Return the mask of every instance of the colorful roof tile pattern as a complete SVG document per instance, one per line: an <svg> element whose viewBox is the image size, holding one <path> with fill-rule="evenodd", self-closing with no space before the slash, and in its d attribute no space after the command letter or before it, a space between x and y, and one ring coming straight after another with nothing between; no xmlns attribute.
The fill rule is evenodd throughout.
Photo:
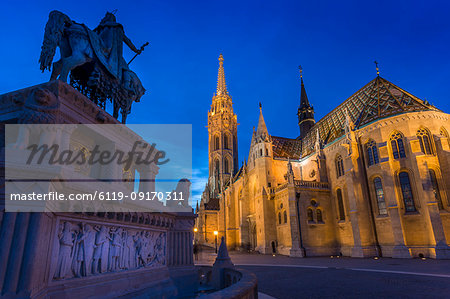
<svg viewBox="0 0 450 299"><path fill-rule="evenodd" d="M407 92L382 77L378 76L363 87L337 107L316 123L311 129L302 141L302 156L305 156L313 152L318 128L321 140L326 144L332 142L343 135L345 122L346 110L357 129L367 124L376 120L391 116L408 112L421 111L440 111L439 109Z"/></svg>
<svg viewBox="0 0 450 299"><path fill-rule="evenodd" d="M300 157L301 149L301 141L296 139L285 138L281 137L271 136L272 140L272 144L273 154L274 158L297 159L301 158Z"/></svg>

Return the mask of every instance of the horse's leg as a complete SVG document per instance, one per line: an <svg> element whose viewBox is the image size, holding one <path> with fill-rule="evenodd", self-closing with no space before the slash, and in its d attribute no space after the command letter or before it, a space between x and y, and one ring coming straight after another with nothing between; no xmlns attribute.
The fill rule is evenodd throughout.
<svg viewBox="0 0 450 299"><path fill-rule="evenodd" d="M58 61L53 63L53 68L51 76L50 81L55 80L61 72L63 64L63 58L62 58Z"/></svg>
<svg viewBox="0 0 450 299"><path fill-rule="evenodd" d="M113 103L113 117L117 119L118 118L119 110L119 106L116 99L112 99Z"/></svg>
<svg viewBox="0 0 450 299"><path fill-rule="evenodd" d="M122 116L122 124L126 124L127 114L128 116L128 111L123 111L123 109L121 114Z"/></svg>
<svg viewBox="0 0 450 299"><path fill-rule="evenodd" d="M70 44L71 52L71 56L66 57L61 61L63 61L61 73L59 79L64 82L67 82L67 78L70 71L79 66L93 59L89 55L85 55L90 46L89 42L86 35L85 37L73 36L69 36L68 41L69 46Z"/></svg>
<svg viewBox="0 0 450 299"><path fill-rule="evenodd" d="M61 73L58 79L64 82L67 82L67 78L70 71L79 66L87 62L87 60L82 53L78 52L75 52L70 56L64 59L63 60Z"/></svg>

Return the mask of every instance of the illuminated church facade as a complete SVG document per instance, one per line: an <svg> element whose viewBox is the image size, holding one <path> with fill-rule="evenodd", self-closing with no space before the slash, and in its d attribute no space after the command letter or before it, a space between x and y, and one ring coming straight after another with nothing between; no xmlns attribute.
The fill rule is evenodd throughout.
<svg viewBox="0 0 450 299"><path fill-rule="evenodd" d="M220 61L217 89L208 116L209 148L209 180L197 209L196 242L213 245L216 237L224 236L230 249L252 250L267 254L273 253L299 257L340 255L355 257L379 256L405 258L422 256L434 258L450 258L450 141L448 131L450 127L450 115L404 90L378 75L319 121L315 121L313 108L308 99L302 76L300 102L297 113L300 136L294 139L270 135L260 107L257 129L253 132L248 159L239 169L237 155L237 117L234 113L232 100L226 89L222 55Z"/></svg>

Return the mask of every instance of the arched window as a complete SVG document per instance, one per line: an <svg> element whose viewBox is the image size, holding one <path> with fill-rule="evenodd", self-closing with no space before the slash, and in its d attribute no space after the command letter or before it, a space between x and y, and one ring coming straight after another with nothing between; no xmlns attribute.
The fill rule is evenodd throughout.
<svg viewBox="0 0 450 299"><path fill-rule="evenodd" d="M220 148L220 139L218 135L216 135L215 138L214 148L215 150L219 150Z"/></svg>
<svg viewBox="0 0 450 299"><path fill-rule="evenodd" d="M369 166L380 163L379 162L379 159L377 147L376 143L374 140L370 140L366 145L366 151L368 156L368 160Z"/></svg>
<svg viewBox="0 0 450 299"><path fill-rule="evenodd" d="M438 206L440 210L444 209L442 199L440 193L439 187L435 171L431 169L429 169L429 172L433 190L435 197L436 200L438 204Z"/></svg>
<svg viewBox="0 0 450 299"><path fill-rule="evenodd" d="M216 174L220 173L220 165L219 160L216 159L215 162L215 172Z"/></svg>
<svg viewBox="0 0 450 299"><path fill-rule="evenodd" d="M310 208L308 208L307 211L307 218L308 222L310 222L314 221L313 214L313 210Z"/></svg>
<svg viewBox="0 0 450 299"><path fill-rule="evenodd" d="M284 214L284 223L287 223L287 214L286 209L283 214Z"/></svg>
<svg viewBox="0 0 450 299"><path fill-rule="evenodd" d="M281 223L281 212L279 212L278 215L278 221L280 225Z"/></svg>
<svg viewBox="0 0 450 299"><path fill-rule="evenodd" d="M266 156L269 156L269 153L267 147L266 150Z"/></svg>
<svg viewBox="0 0 450 299"><path fill-rule="evenodd" d="M322 212L321 209L317 209L316 212L316 216L317 222L323 222Z"/></svg>
<svg viewBox="0 0 450 299"><path fill-rule="evenodd" d="M223 136L224 140L223 140L224 142L224 149L229 149L229 139L228 134L224 134L224 138Z"/></svg>
<svg viewBox="0 0 450 299"><path fill-rule="evenodd" d="M345 220L345 215L343 199L342 195L342 191L341 189L337 189L337 198L339 214L339 220Z"/></svg>
<svg viewBox="0 0 450 299"><path fill-rule="evenodd" d="M387 215L387 210L385 201L383 188L381 179L378 177L373 180L375 191L377 201L378 211L379 215Z"/></svg>
<svg viewBox="0 0 450 299"><path fill-rule="evenodd" d="M430 133L424 128L422 128L418 130L416 135L418 137L421 149L422 152L427 155L433 155L434 153L432 146Z"/></svg>
<svg viewBox="0 0 450 299"><path fill-rule="evenodd" d="M263 151L264 150L260 149L260 154L261 158L263 155Z"/></svg>
<svg viewBox="0 0 450 299"><path fill-rule="evenodd" d="M415 212L416 210L414 202L412 190L409 175L408 173L404 171L399 173L399 178L401 190L406 212Z"/></svg>
<svg viewBox="0 0 450 299"><path fill-rule="evenodd" d="M390 138L391 146L393 154L394 159L405 158L406 156L403 141L403 137L400 132L396 132L392 134Z"/></svg>
<svg viewBox="0 0 450 299"><path fill-rule="evenodd" d="M447 130L443 127L441 127L440 131L440 135L446 138L450 137L449 136Z"/></svg>
<svg viewBox="0 0 450 299"><path fill-rule="evenodd" d="M337 155L335 160L336 170L337 177L344 175L344 171L343 160L341 156L339 155Z"/></svg>
<svg viewBox="0 0 450 299"><path fill-rule="evenodd" d="M228 158L225 158L224 163L224 173L229 173L229 162Z"/></svg>

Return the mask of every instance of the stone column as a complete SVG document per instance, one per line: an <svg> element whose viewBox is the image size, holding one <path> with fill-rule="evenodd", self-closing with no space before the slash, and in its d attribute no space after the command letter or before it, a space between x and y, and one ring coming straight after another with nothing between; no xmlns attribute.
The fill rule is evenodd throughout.
<svg viewBox="0 0 450 299"><path fill-rule="evenodd" d="M305 257L305 250L302 245L301 238L300 224L301 222L299 203L300 198L297 198L296 194L295 187L293 180L287 186L288 197L289 213L289 221L291 237L292 245L291 244L290 255L292 257Z"/></svg>
<svg viewBox="0 0 450 299"><path fill-rule="evenodd" d="M392 258L412 258L409 250L405 244L405 241L403 225L401 218L401 211L397 201L397 197L396 195L394 181L391 175L387 174L383 176L384 178L385 185L383 186L386 194L385 198L388 211L390 219L391 226L394 239L394 246L392 250Z"/></svg>
<svg viewBox="0 0 450 299"><path fill-rule="evenodd" d="M143 168L142 171L139 171L140 177L139 188L139 192L154 192L155 190L155 180L156 176L158 173L158 168L156 165L152 164L152 165L146 168Z"/></svg>
<svg viewBox="0 0 450 299"><path fill-rule="evenodd" d="M361 243L361 237L359 228L358 209L356 199L355 197L354 182L352 178L353 171L352 169L351 173L346 174L346 181L347 189L346 187L347 192L347 196L349 205L349 213L353 236L354 242L352 249L351 257L364 257L364 254Z"/></svg>
<svg viewBox="0 0 450 299"><path fill-rule="evenodd" d="M418 168L423 171L421 171L421 177L424 196L424 201L426 205L424 208L424 215L427 220L430 224L432 230L432 234L435 242L435 259L450 259L450 248L447 243L437 201L432 187L431 180L428 167L425 161L422 167Z"/></svg>

